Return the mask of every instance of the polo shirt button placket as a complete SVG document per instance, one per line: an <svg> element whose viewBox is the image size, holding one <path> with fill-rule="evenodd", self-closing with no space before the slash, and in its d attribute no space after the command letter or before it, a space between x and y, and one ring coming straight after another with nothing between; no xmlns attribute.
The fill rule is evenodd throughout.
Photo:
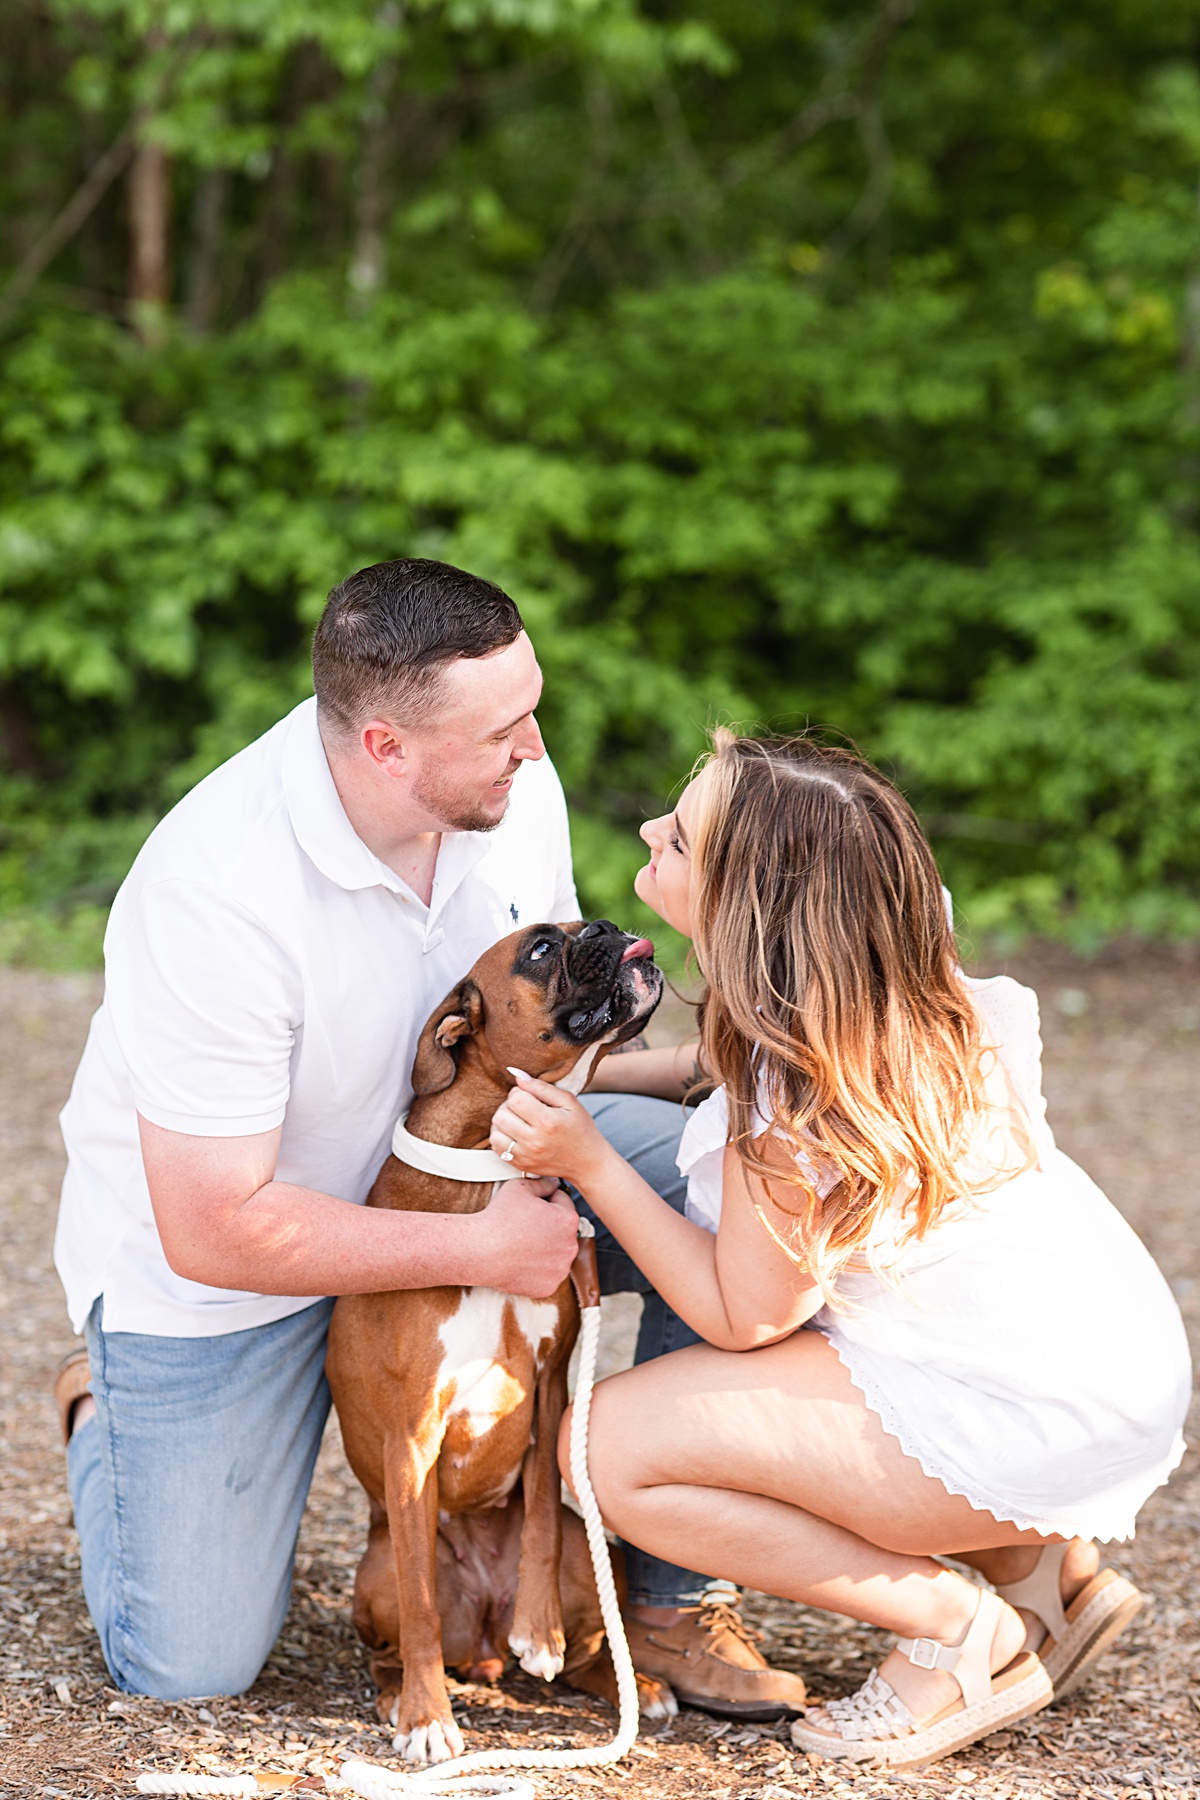
<svg viewBox="0 0 1200 1800"><path fill-rule="evenodd" d="M445 932L443 928L438 927L426 935L423 945L423 950L426 954L438 948L445 940Z"/></svg>

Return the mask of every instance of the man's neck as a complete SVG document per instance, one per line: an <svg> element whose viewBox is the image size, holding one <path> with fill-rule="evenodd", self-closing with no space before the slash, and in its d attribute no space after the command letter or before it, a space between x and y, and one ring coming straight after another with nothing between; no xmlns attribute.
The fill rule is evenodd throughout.
<svg viewBox="0 0 1200 1800"><path fill-rule="evenodd" d="M382 817L377 795L352 759L341 756L322 734L327 763L340 801L354 832L379 860L401 878L426 906L430 904L442 833L422 811L415 811L411 818Z"/></svg>

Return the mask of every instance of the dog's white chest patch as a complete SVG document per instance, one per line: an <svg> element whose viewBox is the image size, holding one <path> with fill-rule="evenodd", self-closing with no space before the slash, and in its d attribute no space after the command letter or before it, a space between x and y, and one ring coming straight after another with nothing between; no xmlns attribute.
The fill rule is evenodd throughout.
<svg viewBox="0 0 1200 1800"><path fill-rule="evenodd" d="M606 1039L603 1039L587 1048L572 1069L555 1084L562 1091L577 1095L582 1091L590 1077L593 1064Z"/></svg>
<svg viewBox="0 0 1200 1800"><path fill-rule="evenodd" d="M452 1382L454 1390L448 1409L451 1417L464 1417L472 1437L479 1438L524 1400L527 1391L523 1382L499 1360L503 1354L505 1317L508 1308L536 1363L539 1346L556 1332L559 1314L554 1302L539 1302L485 1288L464 1290L458 1310L442 1324L438 1333L444 1350L436 1379L441 1393Z"/></svg>

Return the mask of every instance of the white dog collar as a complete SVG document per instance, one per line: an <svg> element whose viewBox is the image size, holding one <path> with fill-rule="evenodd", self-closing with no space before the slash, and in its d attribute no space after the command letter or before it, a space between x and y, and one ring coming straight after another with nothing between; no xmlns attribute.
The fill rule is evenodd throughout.
<svg viewBox="0 0 1200 1800"><path fill-rule="evenodd" d="M399 1160L425 1173L462 1182L493 1183L523 1178L523 1172L489 1149L475 1150L446 1146L415 1137L405 1127L407 1112L397 1121L392 1140L392 1152Z"/></svg>
<svg viewBox="0 0 1200 1800"><path fill-rule="evenodd" d="M425 1173L464 1182L501 1182L524 1177L524 1173L491 1150L472 1150L445 1146L415 1137L406 1130L407 1111L396 1123L392 1140L392 1152L399 1160ZM595 1060L607 1038L588 1047L572 1069L556 1084L560 1090L577 1095L587 1083Z"/></svg>

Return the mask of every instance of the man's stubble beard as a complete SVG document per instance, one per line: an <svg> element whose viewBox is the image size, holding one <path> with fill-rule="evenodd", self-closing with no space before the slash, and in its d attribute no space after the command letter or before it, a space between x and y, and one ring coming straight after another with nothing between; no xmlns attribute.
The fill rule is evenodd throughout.
<svg viewBox="0 0 1200 1800"><path fill-rule="evenodd" d="M422 807L447 830L467 832L489 832L497 828L505 816L509 795L505 795L505 806L496 816L484 810L480 801L468 801L447 776L435 769L426 768L414 781L413 794Z"/></svg>

